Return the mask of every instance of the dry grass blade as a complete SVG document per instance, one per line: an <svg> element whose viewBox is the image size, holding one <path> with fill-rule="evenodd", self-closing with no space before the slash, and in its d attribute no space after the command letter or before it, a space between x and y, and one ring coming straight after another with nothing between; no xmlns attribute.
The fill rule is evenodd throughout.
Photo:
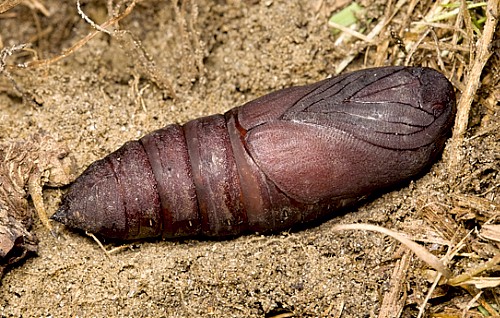
<svg viewBox="0 0 500 318"><path fill-rule="evenodd" d="M6 0L5 2L1 3L0 4L0 13L3 13L18 5L21 1L22 0Z"/></svg>
<svg viewBox="0 0 500 318"><path fill-rule="evenodd" d="M98 245L100 249L104 252L105 255L109 260L111 255L119 252L126 249L130 248L132 246L129 244L127 244L115 247L109 250L107 250L103 243L92 233L88 232L86 232L86 236L87 235L93 239Z"/></svg>
<svg viewBox="0 0 500 318"><path fill-rule="evenodd" d="M475 288L469 285L465 285L461 287L463 288L473 297L469 303L470 304L474 303L476 301L482 306L484 310L482 312L483 316L481 317L489 317L487 316L499 317L499 314L496 309L491 306L484 298L485 297L480 297L483 295L483 291L479 291ZM468 305L466 308L469 309L471 306ZM468 317L466 316L465 316L465 312L464 310L464 315L461 317Z"/></svg>
<svg viewBox="0 0 500 318"><path fill-rule="evenodd" d="M104 246L100 240L93 234L89 232L86 232L86 236L87 235L93 239L98 245L102 251L103 251L105 256L109 259L110 259L110 257L109 253Z"/></svg>
<svg viewBox="0 0 500 318"><path fill-rule="evenodd" d="M369 224L358 223L360 224L346 224L334 226L333 230L337 231L344 230L363 230L374 231L382 233L392 237L397 240L403 244L415 253L420 259L433 268L442 274L446 278L451 278L451 273L444 263L431 253L424 248L413 241L408 239L404 237L400 234L394 231L381 227Z"/></svg>
<svg viewBox="0 0 500 318"><path fill-rule="evenodd" d="M473 278L479 274L485 271L492 269L492 268L500 263L500 254L497 254L497 255L485 263L465 273L452 278L448 281L448 284L452 286L456 286L466 284L468 284L471 280Z"/></svg>
<svg viewBox="0 0 500 318"><path fill-rule="evenodd" d="M435 277L434 281L427 294L419 309L419 313L417 317L418 318L422 318L425 313L426 305L427 305L441 278L441 273L440 273Z"/></svg>
<svg viewBox="0 0 500 318"><path fill-rule="evenodd" d="M456 177L458 167L462 159L460 148L461 148L468 125L470 108L475 95L479 87L484 66L492 54L490 50L490 44L493 38L497 24L499 15L499 0L490 0L486 10L486 21L483 33L478 45L476 57L473 64L470 68L467 83L457 106L457 114L453 134L449 167L450 174L453 181Z"/></svg>
<svg viewBox="0 0 500 318"><path fill-rule="evenodd" d="M373 42L373 38L368 37L361 33L344 26L333 21L329 21L328 24L332 27L340 30L350 35L368 43L372 43Z"/></svg>
<svg viewBox="0 0 500 318"><path fill-rule="evenodd" d="M487 224L482 226L480 233L480 235L482 238L497 242L500 242L500 224Z"/></svg>
<svg viewBox="0 0 500 318"><path fill-rule="evenodd" d="M474 277L460 285L466 284L473 285L477 288L479 289L490 288L494 288L500 286L500 277Z"/></svg>

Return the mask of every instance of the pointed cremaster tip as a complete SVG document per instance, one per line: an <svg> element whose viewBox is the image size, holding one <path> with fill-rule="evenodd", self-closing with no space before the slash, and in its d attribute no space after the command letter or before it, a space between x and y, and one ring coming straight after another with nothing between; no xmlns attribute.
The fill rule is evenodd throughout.
<svg viewBox="0 0 500 318"><path fill-rule="evenodd" d="M50 218L51 219L61 223L65 225L67 225L68 220L68 216L66 207L65 206L61 206Z"/></svg>

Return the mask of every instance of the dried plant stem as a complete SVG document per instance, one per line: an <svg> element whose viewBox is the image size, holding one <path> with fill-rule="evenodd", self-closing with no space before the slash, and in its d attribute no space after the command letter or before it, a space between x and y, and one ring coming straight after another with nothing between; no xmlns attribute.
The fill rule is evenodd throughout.
<svg viewBox="0 0 500 318"><path fill-rule="evenodd" d="M86 236L87 235L93 239L98 245L102 251L103 251L105 256L109 259L110 259L110 256L108 252L100 240L93 234L89 232L86 232Z"/></svg>
<svg viewBox="0 0 500 318"><path fill-rule="evenodd" d="M419 309L419 314L418 312L417 318L421 318L425 314L425 310L426 306L428 303L440 280L442 276L439 272L434 281L432 285L429 289L426 296Z"/></svg>
<svg viewBox="0 0 500 318"><path fill-rule="evenodd" d="M373 43L374 39L367 36L350 28L344 26L333 21L329 21L328 23L330 27L332 27L340 30L346 33L363 41L367 43Z"/></svg>
<svg viewBox="0 0 500 318"><path fill-rule="evenodd" d="M465 285L466 286L462 286L473 298L470 302L476 301L487 311L490 316L494 317L498 317L499 315L498 311L496 310L483 298L481 296L483 292L479 291L475 288L471 286Z"/></svg>
<svg viewBox="0 0 500 318"><path fill-rule="evenodd" d="M451 273L444 263L426 249L413 241L404 237L399 233L382 227L369 224L357 223L359 224L345 224L334 226L333 229L334 231L345 230L363 230L374 231L379 232L392 237L400 242L410 249L423 261L428 265L436 270L442 274L446 278L451 278Z"/></svg>
<svg viewBox="0 0 500 318"><path fill-rule="evenodd" d="M492 54L489 47L494 35L498 20L499 10L499 0L489 0L487 8L487 18L482 36L477 47L478 52L469 73L467 83L457 106L457 113L450 150L449 169L452 185L456 178L462 158L461 148L468 125L469 114L472 102L479 86L482 72L485 65Z"/></svg>
<svg viewBox="0 0 500 318"><path fill-rule="evenodd" d="M67 57L73 53L80 48L97 35L102 32L98 30L95 30L80 40L72 46L64 51L60 54L52 58L41 60L36 60L17 66L22 68L37 67L46 66L57 62ZM118 22L130 14L135 6L136 1L132 1L132 3L125 9L123 13L115 17L108 20L99 26L100 29L103 29L109 26Z"/></svg>
<svg viewBox="0 0 500 318"><path fill-rule="evenodd" d="M109 35L112 35L112 33L106 29L104 28L103 28L97 24L86 15L81 8L80 2L81 1L77 0L77 10L81 17L88 23L97 30L100 31Z"/></svg>
<svg viewBox="0 0 500 318"><path fill-rule="evenodd" d="M30 177L28 181L28 186L29 192L36 210L39 218L43 225L54 235L51 224L50 224L45 207L43 199L42 188L43 185L42 180L42 174L39 168L35 168L33 173Z"/></svg>
<svg viewBox="0 0 500 318"><path fill-rule="evenodd" d="M401 258L396 265L391 276L390 285L390 289L384 296L379 313L378 318L396 318L401 316L407 297L406 288L406 276L410 266L411 254L411 250L405 250L405 251Z"/></svg>
<svg viewBox="0 0 500 318"><path fill-rule="evenodd" d="M463 274L457 276L453 278L448 281L448 284L452 286L457 286L459 285L466 284L468 280L474 277L487 270L489 270L493 268L500 263L500 255L496 255L496 256L480 266L469 271Z"/></svg>

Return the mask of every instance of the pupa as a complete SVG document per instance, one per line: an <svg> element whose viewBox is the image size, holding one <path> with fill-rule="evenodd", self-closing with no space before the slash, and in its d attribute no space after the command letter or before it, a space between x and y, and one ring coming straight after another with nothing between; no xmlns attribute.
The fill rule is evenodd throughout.
<svg viewBox="0 0 500 318"><path fill-rule="evenodd" d="M124 240L159 237L167 238L186 237L228 237L247 232L276 232L331 215L374 192L392 187L420 174L433 163L442 150L452 125L455 112L455 96L452 84L438 71L422 67L382 67L361 70L331 78L309 85L288 88L276 91L221 114L195 119L183 125L172 124L148 134L138 140L130 141L104 158L93 163L70 187L53 219L73 228L84 230L108 238Z"/></svg>

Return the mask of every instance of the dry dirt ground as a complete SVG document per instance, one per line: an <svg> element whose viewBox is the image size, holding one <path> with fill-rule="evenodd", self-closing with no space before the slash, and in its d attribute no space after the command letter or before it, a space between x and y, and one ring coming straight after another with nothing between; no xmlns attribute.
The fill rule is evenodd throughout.
<svg viewBox="0 0 500 318"><path fill-rule="evenodd" d="M111 35L100 32L82 46L70 50L65 58L20 68L15 65L56 57L95 30L78 14L76 1L26 0L0 15L0 49L12 49L3 56L0 80L0 141L4 146L15 142L20 148L41 138L54 140L47 149L38 149L41 159L67 147L67 154L74 159L74 173L81 173L86 166L122 145L168 123L181 123L200 116L222 112L271 91L285 87L315 82L335 73L336 68L351 55L346 71L381 65L407 64L431 66L442 71L456 85L458 98L466 86L472 61L467 46L480 37L455 21L462 18L456 14L417 31L411 21L419 21L438 5L431 2L359 1L366 9L358 24L364 35L381 26L373 42L351 38L340 44L327 23L331 14L346 4L339 1L249 1L139 1L122 20L106 29L119 30ZM0 317L378 317L389 307L388 317L415 317L430 288L429 267L393 239L374 232L356 231L335 232L331 228L339 223L371 223L402 232L441 258L462 240L465 245L448 264L455 276L498 255L499 242L479 235L485 222L498 223L499 189L499 68L498 33L489 48L495 51L481 75L481 86L474 96L466 138L461 145L459 167L449 171L450 156L456 155L449 144L442 158L422 177L327 222L303 230L271 235L249 235L222 241L185 240L136 242L108 256L90 237L58 227L53 236L34 213L33 232L39 240L38 253L8 269L0 282ZM500 288L490 285L476 300L477 286L455 287L444 284L438 286L426 305L426 315L440 313L455 317L481 317L482 310L498 311ZM81 1L82 11L98 25L123 13L132 1ZM56 210L64 188L44 188L44 202L49 215ZM493 267L479 276L498 277L498 267ZM472 16L485 16L485 6L470 10ZM403 47L418 40L422 42L414 52ZM13 45L32 43L28 49L13 49ZM434 49L439 41L441 52ZM105 244L107 250L117 246Z"/></svg>

